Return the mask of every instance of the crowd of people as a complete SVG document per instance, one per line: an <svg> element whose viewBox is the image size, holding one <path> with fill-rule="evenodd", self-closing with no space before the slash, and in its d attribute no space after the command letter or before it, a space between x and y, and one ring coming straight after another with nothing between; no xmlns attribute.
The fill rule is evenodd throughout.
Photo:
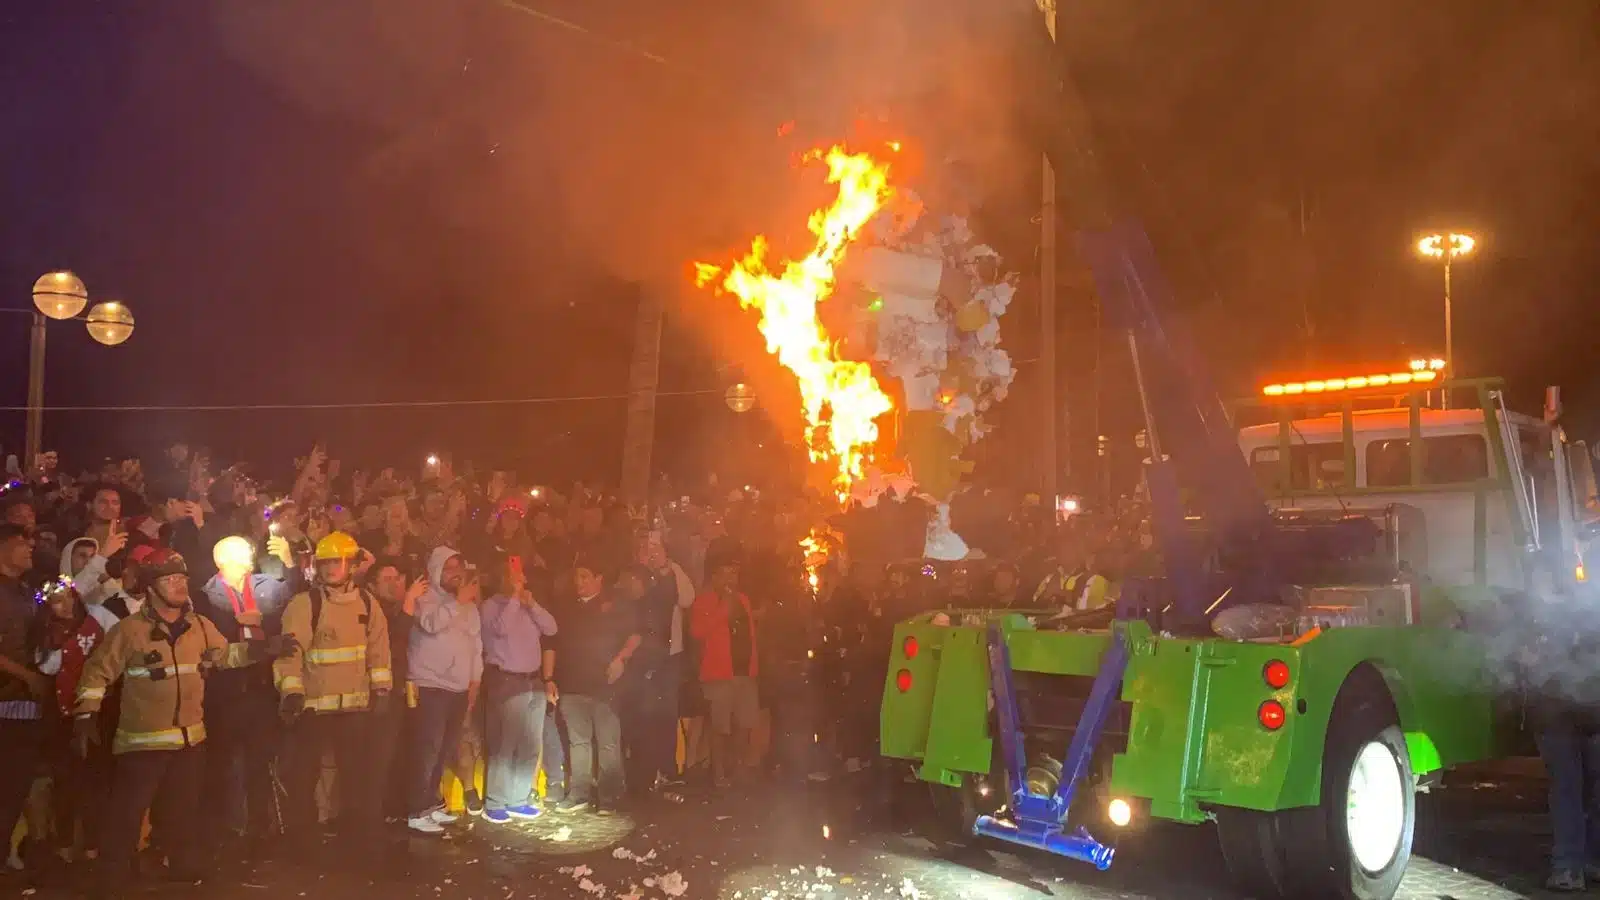
<svg viewBox="0 0 1600 900"><path fill-rule="evenodd" d="M870 761L892 625L903 616L933 608L1059 605L1081 610L1108 602L1111 583L1095 565L1108 546L1077 529L1036 528L1015 561L934 568L919 561L869 566L838 548L810 581L800 543L812 515L797 502L776 504L745 487L711 501L683 496L657 502L648 517L580 484L563 493L495 471L480 479L431 456L417 475L343 473L319 446L296 464L293 481L275 493L240 466L213 475L207 454L175 446L152 472L130 458L72 478L46 453L0 493L0 822L25 821L27 837L13 867L96 858L94 883L107 892L122 883L143 842L164 854L171 878L198 879L214 860L271 852L286 843L320 843L330 826L356 859L376 859L386 820L417 835L438 835L458 819L441 792L452 776L462 786L464 811L491 823L580 814L604 815L690 780L714 792L757 777L763 767L807 774L822 763L772 746L780 733L802 734L813 754L823 732L852 770ZM802 709L800 684L816 684L842 700ZM42 772L51 782L49 816L29 795Z"/></svg>

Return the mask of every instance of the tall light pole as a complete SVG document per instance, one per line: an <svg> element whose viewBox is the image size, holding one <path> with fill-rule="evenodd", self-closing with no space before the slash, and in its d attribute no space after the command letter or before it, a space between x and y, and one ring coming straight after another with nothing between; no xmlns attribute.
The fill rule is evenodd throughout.
<svg viewBox="0 0 1600 900"><path fill-rule="evenodd" d="M1042 178L1040 250L1040 364L1043 374L1040 384L1044 439L1042 453L1045 462L1042 487L1045 496L1053 499L1058 492L1057 468L1059 464L1056 381L1058 377L1056 346L1057 336L1057 244L1056 239L1057 195L1056 172L1047 153L1042 158ZM1057 17L1056 0L1035 0L1043 16L1052 45L1057 41Z"/></svg>
<svg viewBox="0 0 1600 900"><path fill-rule="evenodd" d="M1416 246L1422 257L1442 261L1444 277L1445 361L1447 377L1456 377L1453 351L1453 319L1451 281L1452 260L1472 254L1477 241L1469 235L1458 233L1433 234L1422 238Z"/></svg>
<svg viewBox="0 0 1600 900"><path fill-rule="evenodd" d="M42 450L45 368L46 328L47 320L82 319L91 338L105 346L115 346L126 341L134 330L134 317L124 304L116 301L97 302L84 317L80 315L88 304L88 293L83 281L69 270L50 272L35 281L32 292L34 310L0 310L31 314L28 390L24 455L21 464L30 469Z"/></svg>

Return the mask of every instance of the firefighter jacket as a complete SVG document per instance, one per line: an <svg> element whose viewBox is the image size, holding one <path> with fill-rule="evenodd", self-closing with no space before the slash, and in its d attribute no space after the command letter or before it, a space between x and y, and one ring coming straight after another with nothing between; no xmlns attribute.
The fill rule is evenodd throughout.
<svg viewBox="0 0 1600 900"><path fill-rule="evenodd" d="M295 646L273 663L274 680L281 695L304 694L306 708L318 712L368 709L371 692L387 692L393 684L386 619L380 606L364 591L357 588L341 590L318 585L293 597L283 611L282 634L293 637Z"/></svg>
<svg viewBox="0 0 1600 900"><path fill-rule="evenodd" d="M114 625L89 658L78 683L76 715L98 714L109 688L120 678L123 682L112 751L118 754L135 751L177 749L197 745L206 739L203 717L204 673L214 668L240 668L253 662L249 644L226 642L213 623L190 607L172 624L160 619L151 603Z"/></svg>

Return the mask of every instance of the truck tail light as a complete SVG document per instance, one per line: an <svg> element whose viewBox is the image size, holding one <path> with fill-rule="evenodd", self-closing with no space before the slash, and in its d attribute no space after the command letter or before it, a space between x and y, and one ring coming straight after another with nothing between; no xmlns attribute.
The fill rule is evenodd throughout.
<svg viewBox="0 0 1600 900"><path fill-rule="evenodd" d="M919 651L919 645L917 640L914 635L909 635L904 639L902 647L905 658L909 660L915 658Z"/></svg>
<svg viewBox="0 0 1600 900"><path fill-rule="evenodd" d="M1266 685L1275 690L1280 690L1287 686L1291 679L1291 672L1287 663L1281 660L1270 660L1263 668L1263 678Z"/></svg>
<svg viewBox="0 0 1600 900"><path fill-rule="evenodd" d="M1286 721L1286 711L1283 705L1274 700L1267 700L1258 707L1258 721L1266 730L1275 731L1283 727Z"/></svg>
<svg viewBox="0 0 1600 900"><path fill-rule="evenodd" d="M906 693L911 689L913 680L910 671L906 669L900 669L896 675L896 686L900 693Z"/></svg>

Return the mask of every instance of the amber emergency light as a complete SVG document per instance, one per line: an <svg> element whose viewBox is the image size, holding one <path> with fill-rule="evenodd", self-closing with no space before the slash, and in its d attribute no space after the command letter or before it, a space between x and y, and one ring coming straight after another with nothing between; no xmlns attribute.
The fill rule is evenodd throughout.
<svg viewBox="0 0 1600 900"><path fill-rule="evenodd" d="M1297 382L1270 384L1262 388L1262 395L1269 397L1299 396L1303 395L1429 383L1438 380L1445 365L1443 360L1438 359L1426 360L1410 360L1410 371L1364 375Z"/></svg>

